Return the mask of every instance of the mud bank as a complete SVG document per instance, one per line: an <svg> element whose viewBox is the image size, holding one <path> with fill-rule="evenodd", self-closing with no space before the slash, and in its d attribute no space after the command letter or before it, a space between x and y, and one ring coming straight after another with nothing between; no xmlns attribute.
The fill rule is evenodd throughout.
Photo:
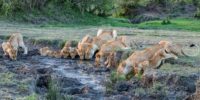
<svg viewBox="0 0 200 100"><path fill-rule="evenodd" d="M113 70L102 67L94 67L94 61L80 61L78 58L74 60L68 59L59 59L47 57L41 57L38 52L38 49L43 46L50 45L52 46L52 48L58 49L59 47L57 42L51 42L56 44L50 44L44 41L35 43L32 39L26 39L25 41L29 48L29 55L24 55L20 53L17 61L12 61L3 55L2 49L0 49L0 99L22 100L26 100L31 96L35 97L40 100L51 99L56 99L52 96L61 96L63 100L69 100L67 99L78 100L82 99L93 100L158 100L181 100L185 99L196 92L196 82L200 75L198 71L199 66L197 64L193 64L191 67L190 64L184 64L188 62L185 62L180 64L168 61L168 63L161 67L161 69L156 70L152 70L145 72L145 77L135 77L128 81L115 79L111 74ZM0 39L0 43L2 43L3 39ZM181 62L182 60L178 61Z"/></svg>

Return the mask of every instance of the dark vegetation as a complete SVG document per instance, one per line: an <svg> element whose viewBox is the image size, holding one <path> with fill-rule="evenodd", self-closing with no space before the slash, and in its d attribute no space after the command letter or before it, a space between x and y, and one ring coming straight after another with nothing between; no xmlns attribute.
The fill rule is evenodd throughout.
<svg viewBox="0 0 200 100"><path fill-rule="evenodd" d="M168 21L166 23L165 20L166 19L178 17L191 18L200 18L200 0L19 0L0 0L0 14L2 19L8 19L13 21L26 22L37 24L45 24L50 23L55 25L59 25L61 23L69 25L101 25L122 26L131 26L128 22L137 23L152 20L164 20L162 23L167 25ZM125 20L128 18L130 20Z"/></svg>

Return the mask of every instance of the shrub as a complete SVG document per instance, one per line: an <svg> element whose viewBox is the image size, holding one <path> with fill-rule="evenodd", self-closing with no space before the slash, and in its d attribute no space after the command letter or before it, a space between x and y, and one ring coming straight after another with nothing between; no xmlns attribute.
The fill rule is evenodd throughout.
<svg viewBox="0 0 200 100"><path fill-rule="evenodd" d="M200 8L198 8L194 16L196 18L200 19Z"/></svg>
<svg viewBox="0 0 200 100"><path fill-rule="evenodd" d="M161 23L162 25L166 25L171 24L171 22L168 16L167 18L162 21Z"/></svg>

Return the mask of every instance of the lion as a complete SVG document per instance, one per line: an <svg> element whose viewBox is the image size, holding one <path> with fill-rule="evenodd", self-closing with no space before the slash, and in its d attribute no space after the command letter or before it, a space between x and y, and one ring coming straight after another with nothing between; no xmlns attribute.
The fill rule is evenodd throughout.
<svg viewBox="0 0 200 100"><path fill-rule="evenodd" d="M118 40L122 42L129 47L136 49L136 45L134 40L127 36L121 36L117 37L117 41Z"/></svg>
<svg viewBox="0 0 200 100"><path fill-rule="evenodd" d="M121 49L123 50L124 49L131 49L129 48L122 42L117 40L112 40L114 41L110 41L102 45L102 46L99 51L96 55L95 60L95 65L97 65L97 66L101 63L99 62L104 62L111 52Z"/></svg>
<svg viewBox="0 0 200 100"><path fill-rule="evenodd" d="M78 55L77 48L75 47L70 47L69 50L70 57L73 59Z"/></svg>
<svg viewBox="0 0 200 100"><path fill-rule="evenodd" d="M60 50L56 50L58 51L53 51L52 54L49 55L56 58L61 58L62 56L62 54Z"/></svg>
<svg viewBox="0 0 200 100"><path fill-rule="evenodd" d="M49 47L43 47L42 49L41 47L39 51L41 56L48 56L48 55L51 51Z"/></svg>
<svg viewBox="0 0 200 100"><path fill-rule="evenodd" d="M117 35L117 31L116 30L108 31L100 29L99 29L97 33L97 36L92 38L92 40L90 36L86 35L82 40L82 41L79 42L79 45L77 49L78 54L82 60L85 59L92 59L92 58L95 54L100 48L103 44L107 43L108 41L116 39ZM81 47L82 46L84 47Z"/></svg>
<svg viewBox="0 0 200 100"><path fill-rule="evenodd" d="M61 54L63 57L64 58L68 58L70 55L70 53L71 41L67 41L64 46L61 50Z"/></svg>
<svg viewBox="0 0 200 100"><path fill-rule="evenodd" d="M137 67L140 62L149 61L156 53L158 51L161 49L165 49L167 51L165 52L171 53L168 47L170 46L168 45L172 45L172 43L168 41L162 41L157 44L149 48L144 49L146 50L138 51L134 52L133 54L124 61L121 62L118 67L117 71L120 75L121 74L127 75L132 72L138 73L137 70L138 72L137 68L139 67Z"/></svg>
<svg viewBox="0 0 200 100"><path fill-rule="evenodd" d="M42 47L44 48L40 48L40 51L39 49L40 53L41 56L46 56L58 58L61 58L62 56L61 50L57 50L57 51L52 50L48 47Z"/></svg>
<svg viewBox="0 0 200 100"><path fill-rule="evenodd" d="M81 60L88 59L92 59L93 55L94 54L97 49L98 51L98 47L96 45L89 43L83 43L79 42L78 45L77 50L76 50Z"/></svg>
<svg viewBox="0 0 200 100"><path fill-rule="evenodd" d="M28 49L25 45L23 39L23 37L21 33L16 33L12 34L7 42L3 42L2 44L3 52L4 50L4 55L9 55L9 57L13 60L17 60L17 58L18 48L21 47L23 48L24 52L23 54L26 54L24 55L28 54Z"/></svg>
<svg viewBox="0 0 200 100"><path fill-rule="evenodd" d="M116 30L112 30L111 32L111 30L107 30L99 29L97 33L97 37L102 38L100 39L107 40L116 39L117 37L117 31Z"/></svg>
<svg viewBox="0 0 200 100"><path fill-rule="evenodd" d="M70 57L74 58L77 54L76 48L77 46L77 42L75 41L67 41L64 46L61 50L61 54L63 58L67 58Z"/></svg>
<svg viewBox="0 0 200 100"><path fill-rule="evenodd" d="M81 43L92 43L93 41L93 37L89 35L87 35L83 37L81 41Z"/></svg>
<svg viewBox="0 0 200 100"><path fill-rule="evenodd" d="M174 59L178 59L177 55L173 54L174 53L170 53L165 49L161 49L159 50L154 54L152 58L149 59L151 60L147 60L142 62L138 64L139 65L134 67L138 67L138 73L136 73L136 76L139 72L142 73L143 73L146 68L151 68L156 69L160 68L163 63L165 59L173 58Z"/></svg>
<svg viewBox="0 0 200 100"><path fill-rule="evenodd" d="M119 50L111 52L107 58L107 60L105 62L106 67L108 68L113 67L117 67L121 61L122 61L128 58L128 57L135 51L131 49L129 50Z"/></svg>

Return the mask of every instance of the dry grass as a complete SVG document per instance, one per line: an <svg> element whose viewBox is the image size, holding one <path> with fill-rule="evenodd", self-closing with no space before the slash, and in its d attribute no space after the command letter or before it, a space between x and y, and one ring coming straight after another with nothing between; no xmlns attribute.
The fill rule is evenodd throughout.
<svg viewBox="0 0 200 100"><path fill-rule="evenodd" d="M191 42L200 43L199 36L200 38L200 32L189 32L177 31L149 30L144 30L132 28L116 27L72 27L48 27L42 28L38 26L34 25L17 24L2 22L1 20L0 25L0 35L9 35L14 32L21 32L25 36L31 37L39 39L55 39L74 40L79 40L84 36L87 34L89 34L93 36L95 36L98 29L98 28L115 29L119 31L117 32L121 35L129 35L136 41L151 43L154 43L160 40L171 40L175 42Z"/></svg>

